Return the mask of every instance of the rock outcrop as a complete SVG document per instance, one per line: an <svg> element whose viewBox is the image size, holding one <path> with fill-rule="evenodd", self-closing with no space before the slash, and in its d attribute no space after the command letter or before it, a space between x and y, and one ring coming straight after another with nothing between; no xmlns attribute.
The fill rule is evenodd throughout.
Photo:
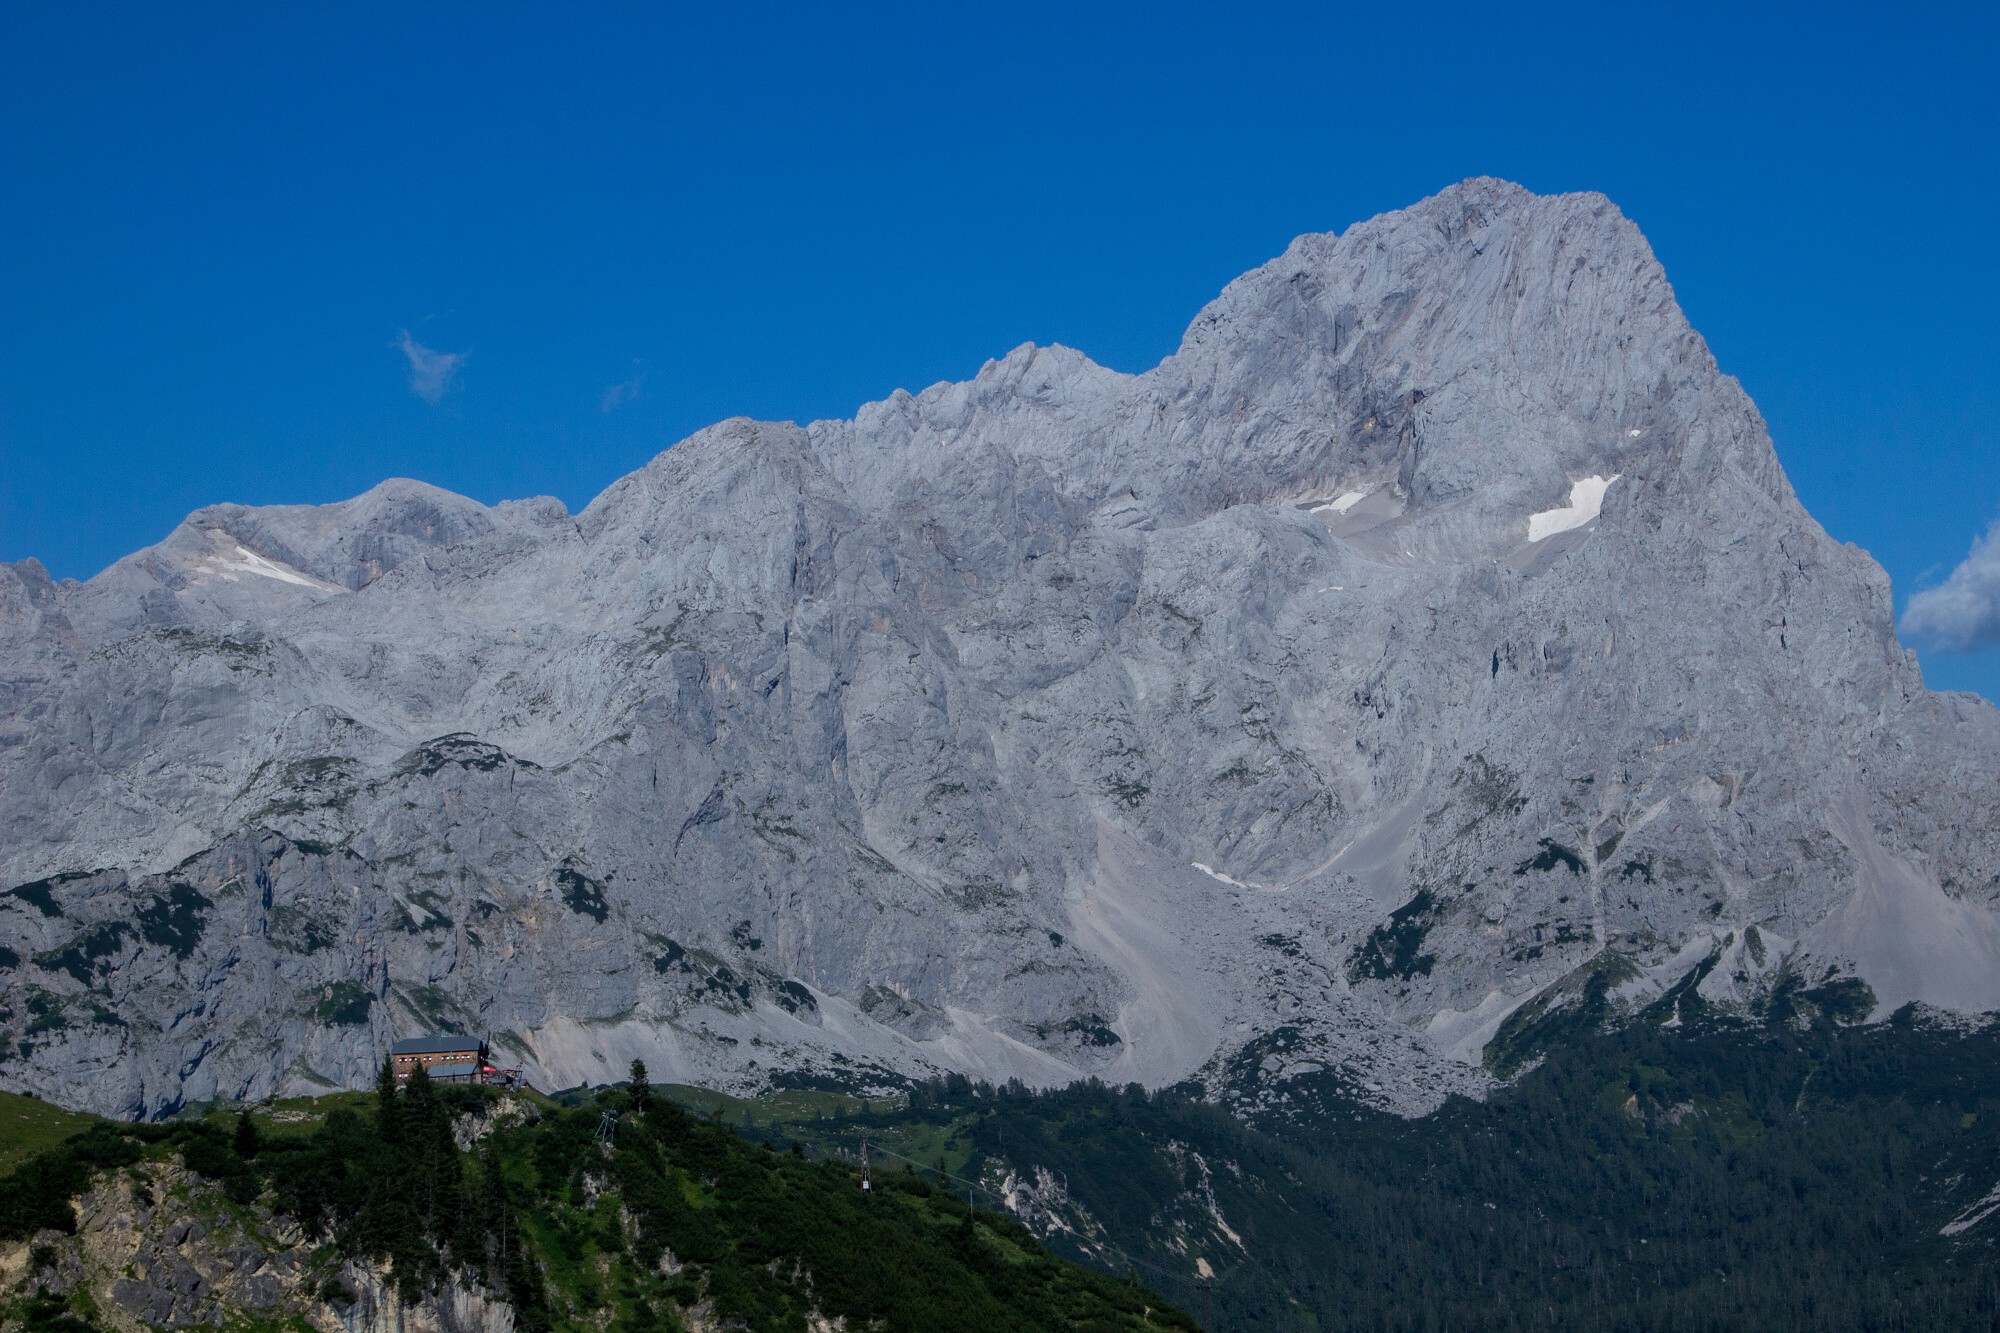
<svg viewBox="0 0 2000 1333"><path fill-rule="evenodd" d="M309 1245L294 1224L261 1206L230 1203L218 1186L174 1163L133 1167L100 1176L75 1204L78 1224L73 1236L48 1230L25 1242L0 1243L0 1283L29 1296L47 1295L93 1310L105 1326L120 1333L147 1333L151 1330L256 1326L304 1328L324 1333L513 1333L515 1318L507 1303L461 1282L448 1282L414 1301L400 1297L386 1273L370 1264L339 1259L330 1247Z"/></svg>

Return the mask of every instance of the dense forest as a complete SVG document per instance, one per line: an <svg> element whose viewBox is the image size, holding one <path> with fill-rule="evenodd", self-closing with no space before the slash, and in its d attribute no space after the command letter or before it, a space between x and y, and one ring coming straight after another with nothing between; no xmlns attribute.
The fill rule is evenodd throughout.
<svg viewBox="0 0 2000 1333"><path fill-rule="evenodd" d="M2000 1033L1925 1027L1908 1014L1876 1027L1846 1027L1821 1016L1814 1022L1635 1024L1607 1031L1583 1020L1552 1034L1537 1066L1484 1103L1458 1099L1421 1121L1382 1115L1329 1088L1308 1113L1253 1126L1185 1089L1153 1094L1088 1084L1042 1094L952 1081L920 1089L900 1105L853 1106L839 1117L751 1118L748 1133L804 1138L825 1150L853 1151L863 1141L1000 1195L1040 1174L1062 1188L1038 1225L1055 1248L1110 1267L1129 1266L1217 1329L1511 1330L1984 1329L2000 1327L1999 1218L1968 1226L2000 1178Z"/></svg>

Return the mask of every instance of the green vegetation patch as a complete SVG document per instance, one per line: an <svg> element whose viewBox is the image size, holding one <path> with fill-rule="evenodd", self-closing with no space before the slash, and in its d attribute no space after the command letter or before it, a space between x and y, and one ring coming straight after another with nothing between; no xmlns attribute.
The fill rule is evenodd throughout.
<svg viewBox="0 0 2000 1333"><path fill-rule="evenodd" d="M72 873L26 883L9 890L9 894L33 906L45 917L53 918L64 915L54 896L53 888L71 879L88 877L83 875Z"/></svg>
<svg viewBox="0 0 2000 1333"><path fill-rule="evenodd" d="M71 1112L36 1098L13 1093L0 1092L0 1172L10 1171L32 1156L55 1147L65 1140L99 1122L99 1117L83 1113Z"/></svg>
<svg viewBox="0 0 2000 1333"><path fill-rule="evenodd" d="M1609 1018L1609 994L1613 988L1639 975L1637 965L1624 955L1605 950L1507 1017L1485 1048L1485 1063L1503 1077L1512 1076L1537 1057L1558 1046L1594 1035Z"/></svg>
<svg viewBox="0 0 2000 1333"><path fill-rule="evenodd" d="M199 1126L102 1126L36 1169L39 1194L0 1180L0 1235L23 1236L22 1215L79 1178L62 1172L164 1151L304 1222L312 1244L389 1264L411 1293L453 1271L507 1295L523 1333L673 1331L703 1301L715 1325L798 1333L810 1313L880 1330L1193 1328L1153 1290L1187 1309L1213 1301L1212 1329L1541 1330L1926 1329L1987 1328L2000 1304L1999 1217L1947 1236L2000 1179L2000 1032L1928 1027L1914 1011L1858 1028L1833 1020L1828 996L1759 1026L1710 1011L1687 989L1610 1028L1597 1020L1631 963L1615 959L1577 971L1541 1015L1536 1068L1481 1101L1454 1098L1429 1117L1406 1121L1343 1095L1229 1114L1194 1086L1150 1092L1085 1083L1045 1093L948 1079L877 1100L798 1090L746 1101L688 1088L607 1090L525 1101L532 1122L498 1128L467 1155L450 1143L452 1119L494 1105L489 1089L429 1087L281 1103L244 1135L226 1112ZM1044 1192L1049 1242L984 1206L1007 1177ZM1054 1259L1049 1250L1141 1277L1147 1285ZM868 1146L874 1189L857 1189L862 1146Z"/></svg>
<svg viewBox="0 0 2000 1333"><path fill-rule="evenodd" d="M1102 1048L1120 1045L1122 1040L1101 1015L1093 1013L1072 1018L1060 1024L1037 1024L1030 1029L1042 1041L1067 1039L1083 1045Z"/></svg>
<svg viewBox="0 0 2000 1333"><path fill-rule="evenodd" d="M39 1293L23 1298L8 1311L19 1323L23 1333L101 1333L100 1325L93 1319L88 1290L78 1287L67 1294Z"/></svg>
<svg viewBox="0 0 2000 1333"><path fill-rule="evenodd" d="M1586 873L1586 867L1577 852L1549 838L1539 838L1540 853L1518 864L1514 872L1518 877L1533 871L1551 871L1560 866L1568 868L1573 874L1582 875Z"/></svg>
<svg viewBox="0 0 2000 1333"><path fill-rule="evenodd" d="M942 1155L949 1188L985 1199L1001 1179L1054 1181L1052 1243L1063 1253L1120 1268L1129 1263L1185 1309L1213 1301L1212 1329L1546 1330L1600 1328L1654 1332L1783 1328L1986 1329L2000 1305L2000 1268L1992 1263L2000 1216L1950 1238L1940 1228L1973 1214L2000 1174L2000 1033L1926 1028L1907 1013L1888 1023L1848 1028L1823 1019L1753 1028L1683 1004L1607 1029L1589 1020L1628 962L1582 971L1545 1026L1539 1066L1481 1102L1454 1098L1429 1117L1405 1121L1334 1091L1312 1106L1285 1080L1290 1105L1231 1116L1194 1086L1152 1092L1087 1083L1042 1093L944 1080L884 1109L756 1123L758 1134L828 1152L872 1148L880 1182L901 1180L909 1157L932 1182ZM1197 1280L1197 1259L1217 1274L1211 1285Z"/></svg>
<svg viewBox="0 0 2000 1333"><path fill-rule="evenodd" d="M818 1005L809 988L792 979L782 979L773 989L773 999L790 1013L817 1012Z"/></svg>
<svg viewBox="0 0 2000 1333"><path fill-rule="evenodd" d="M220 1115L166 1125L95 1125L32 1158L0 1183L0 1239L76 1229L73 1201L96 1173L172 1152L240 1204L259 1201L296 1222L322 1252L385 1265L405 1300L421 1297L454 1278L506 1295L521 1332L682 1329L692 1306L705 1305L717 1325L759 1333L800 1333L814 1316L844 1327L993 1333L1196 1329L1192 1321L1142 1286L1058 1259L1012 1218L979 1209L907 1172L865 1192L853 1165L759 1145L635 1086L601 1094L572 1109L531 1098L468 1154L454 1146L454 1121L495 1111L500 1095L488 1088L435 1086L419 1072L399 1089L386 1067L374 1097L335 1099L307 1132L269 1133L276 1116Z"/></svg>
<svg viewBox="0 0 2000 1333"><path fill-rule="evenodd" d="M572 911L588 916L602 924L608 917L609 909L604 893L605 885L567 866L554 871L553 879L562 900Z"/></svg>
<svg viewBox="0 0 2000 1333"><path fill-rule="evenodd" d="M212 906L211 901L188 884L176 882L136 914L141 936L147 943L169 948L178 959L187 959L198 944L205 926L207 909Z"/></svg>
<svg viewBox="0 0 2000 1333"><path fill-rule="evenodd" d="M413 986L398 985L394 991L395 996L424 1027L434 1031L447 1031L461 1028L466 1025L467 1016L454 998L442 988L435 985Z"/></svg>
<svg viewBox="0 0 2000 1333"><path fill-rule="evenodd" d="M1773 1022L1799 1025L1821 1020L1845 1027L1865 1022L1875 1010L1876 997L1871 987L1862 979L1855 977L1834 978L1816 986L1809 986L1788 967L1773 988L1768 1003L1768 1017Z"/></svg>
<svg viewBox="0 0 2000 1333"><path fill-rule="evenodd" d="M1440 904L1429 890L1422 890L1408 902L1394 911L1387 921L1377 927L1357 949L1349 962L1347 971L1350 982L1365 980L1404 980L1430 975L1436 956L1420 951L1426 936L1442 915Z"/></svg>
<svg viewBox="0 0 2000 1333"><path fill-rule="evenodd" d="M35 964L45 971L66 973L86 987L94 985L105 961L121 953L125 943L134 933L132 926L124 921L110 921L86 928L61 948L34 955Z"/></svg>
<svg viewBox="0 0 2000 1333"><path fill-rule="evenodd" d="M1150 793L1150 786L1141 779L1119 776L1108 779L1103 789L1127 808L1135 808L1141 804Z"/></svg>
<svg viewBox="0 0 2000 1333"><path fill-rule="evenodd" d="M1856 976L1836 979L1818 987L1806 989L1800 992L1800 997L1816 1006L1822 1014L1843 1025L1859 1024L1867 1020L1876 1006L1877 998L1867 982Z"/></svg>
<svg viewBox="0 0 2000 1333"><path fill-rule="evenodd" d="M73 1199L87 1188L93 1173L134 1164L148 1156L178 1151L189 1168L222 1183L229 1196L240 1204L257 1196L256 1174L242 1156L231 1151L229 1137L212 1125L195 1122L143 1125L120 1124L91 1117L77 1117L85 1127L20 1162L0 1180L0 1240L23 1240L44 1229L73 1234L78 1226Z"/></svg>
<svg viewBox="0 0 2000 1333"><path fill-rule="evenodd" d="M376 997L371 990L352 980L341 980L333 983L322 989L322 998L313 1006L312 1015L316 1022L326 1025L366 1026Z"/></svg>
<svg viewBox="0 0 2000 1333"><path fill-rule="evenodd" d="M500 747L465 733L455 733L423 743L404 757L399 765L399 772L406 775L431 776L453 766L469 771L492 772L511 764L523 769L533 769L538 767L527 760L517 760Z"/></svg>
<svg viewBox="0 0 2000 1333"><path fill-rule="evenodd" d="M288 951L310 956L337 943L339 937L335 926L302 908L288 905L273 906L270 915L271 937L274 944Z"/></svg>
<svg viewBox="0 0 2000 1333"><path fill-rule="evenodd" d="M735 1126L767 1127L800 1121L845 1117L873 1111L891 1112L903 1105L903 1098L869 1098L818 1089L793 1089L770 1093L751 1099L738 1098L718 1091L686 1085L663 1085L655 1090L703 1119L718 1119Z"/></svg>

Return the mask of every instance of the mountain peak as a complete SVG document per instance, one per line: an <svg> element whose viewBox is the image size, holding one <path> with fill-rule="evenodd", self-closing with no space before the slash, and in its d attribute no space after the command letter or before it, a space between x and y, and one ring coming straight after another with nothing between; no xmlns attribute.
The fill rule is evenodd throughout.
<svg viewBox="0 0 2000 1333"><path fill-rule="evenodd" d="M1688 326L1644 237L1604 199L1475 180L1338 233L1304 237L1218 295L1162 365L1128 377L1067 348L1021 345L965 382L894 394L841 422L720 422L612 485L572 523L558 506L494 507L401 481L336 506L214 507L88 584L12 595L0 620L0 867L31 890L0 898L12 952L8 1012L69 1014L60 1028L14 1031L13 1087L94 1086L101 1108L155 1115L187 1100L369 1078L390 1039L422 1021L491 1032L546 1083L612 1080L635 1057L674 1080L753 1088L782 1075L881 1086L946 1070L1044 1085L1090 1076L1284 1097L1314 1070L1405 1112L1490 1085L1482 1054L1504 1025L1615 973L1619 1006L1689 990L1746 1013L1781 975L1879 985L1884 998L1964 1009L1995 939L2000 838L1963 804L2000 770L2000 714L1927 694L1894 638L1882 571L1820 530L1787 487L1759 416ZM1957 968L1949 988L1909 962L1944 939Z"/></svg>

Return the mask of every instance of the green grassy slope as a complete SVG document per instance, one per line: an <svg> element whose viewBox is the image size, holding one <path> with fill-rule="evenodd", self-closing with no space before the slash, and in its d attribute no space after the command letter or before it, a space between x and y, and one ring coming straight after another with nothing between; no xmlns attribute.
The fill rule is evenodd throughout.
<svg viewBox="0 0 2000 1333"><path fill-rule="evenodd" d="M98 1121L99 1117L67 1111L39 1099L0 1091L0 1172L10 1171L34 1155L51 1148Z"/></svg>

